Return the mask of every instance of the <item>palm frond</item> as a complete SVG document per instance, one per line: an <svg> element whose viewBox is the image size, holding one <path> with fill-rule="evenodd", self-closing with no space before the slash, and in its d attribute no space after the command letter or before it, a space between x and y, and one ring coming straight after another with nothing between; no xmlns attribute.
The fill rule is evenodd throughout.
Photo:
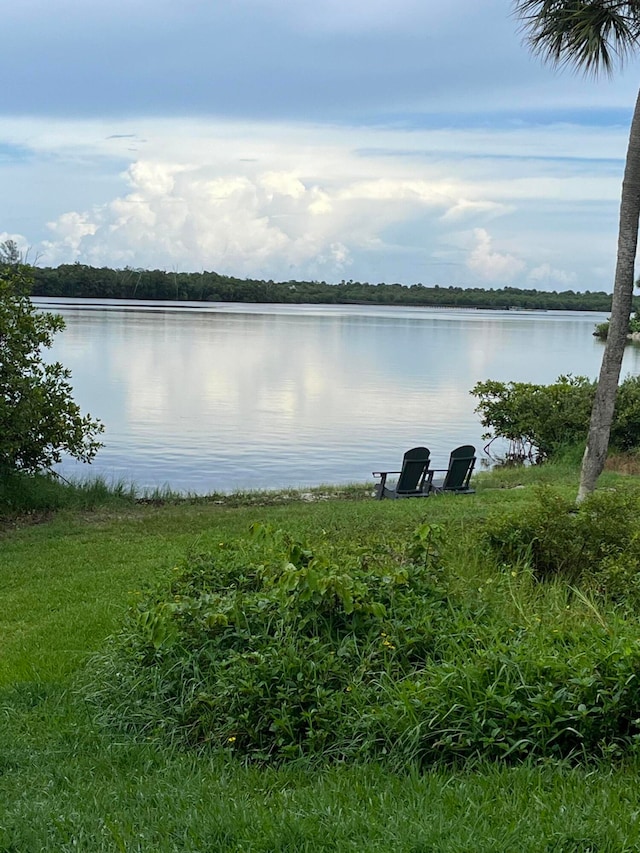
<svg viewBox="0 0 640 853"><path fill-rule="evenodd" d="M553 64L561 66L568 65L595 75L602 71L608 74L612 72L615 64L621 64L639 47L640 31L640 0L546 0L514 0L514 12L521 22L521 28L532 51Z"/></svg>

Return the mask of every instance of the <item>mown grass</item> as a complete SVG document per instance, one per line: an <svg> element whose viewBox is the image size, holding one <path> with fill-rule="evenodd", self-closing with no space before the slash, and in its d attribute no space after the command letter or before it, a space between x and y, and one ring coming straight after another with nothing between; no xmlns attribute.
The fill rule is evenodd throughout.
<svg viewBox="0 0 640 853"><path fill-rule="evenodd" d="M383 761L321 768L301 761L277 768L245 767L230 755L194 753L143 742L99 728L76 692L77 676L89 658L121 624L127 608L144 588L169 582L173 566L188 552L214 550L220 541L240 539L254 521L288 529L294 535L352 546L410 537L423 521L447 525L461 589L474 585L492 595L491 577L482 561L470 559L462 544L495 509L527 505L535 483L544 481L569 498L576 492L577 469L551 465L528 469L507 469L479 478L477 495L412 501L376 502L356 490L349 499L301 500L264 495L258 501L245 497L139 504L129 497L110 504L58 509L39 524L18 523L0 533L0 851L78 850L93 851L457 851L640 851L640 796L635 759L569 764L557 761L506 766L477 760L457 767L391 772ZM547 608L567 607L561 584L539 590L523 575L510 584L514 604L533 619ZM629 481L609 472L602 479L604 489ZM589 611L584 602L576 602L576 613Z"/></svg>
<svg viewBox="0 0 640 853"><path fill-rule="evenodd" d="M277 770L248 768L216 756L182 754L139 744L114 742L97 733L53 691L39 687L4 695L2 706L12 702L11 719L4 713L3 764L0 780L0 849L18 851L230 851L394 851L447 853L565 851L625 853L639 849L640 829L637 816L640 798L633 769L572 769L561 766L522 766L514 768L477 764L465 770L391 773L383 765L329 768L320 772L298 764Z"/></svg>

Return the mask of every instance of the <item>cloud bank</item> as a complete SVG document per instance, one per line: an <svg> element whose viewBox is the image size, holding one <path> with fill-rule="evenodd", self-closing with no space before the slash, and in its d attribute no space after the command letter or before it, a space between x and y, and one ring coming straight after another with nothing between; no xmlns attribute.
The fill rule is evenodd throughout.
<svg viewBox="0 0 640 853"><path fill-rule="evenodd" d="M554 73L528 54L503 0L463 0L454 6L407 0L318 0L314 4L283 0L236 0L232 3L104 0L79 5L73 0L29 0L6 8L0 74L5 82L0 112L0 228L31 248L47 264L70 262L216 271L259 278L320 278L494 286L611 289L620 185L629 118L640 65L633 63L611 83Z"/></svg>
<svg viewBox="0 0 640 853"><path fill-rule="evenodd" d="M23 169L46 180L60 179L57 216L43 217L39 233L11 231L48 265L78 261L89 264L219 272L256 278L391 281L490 286L514 285L550 289L581 285L590 289L610 289L606 277L613 258L609 238L614 239L619 155L624 149L624 131L570 126L489 130L365 128L358 127L172 120L150 120L133 123L59 122L53 130L46 122L15 120L5 125L6 143L25 152ZM87 188L83 174L91 173L95 183ZM99 185L104 200L91 203ZM579 156L568 156L580 138Z"/></svg>

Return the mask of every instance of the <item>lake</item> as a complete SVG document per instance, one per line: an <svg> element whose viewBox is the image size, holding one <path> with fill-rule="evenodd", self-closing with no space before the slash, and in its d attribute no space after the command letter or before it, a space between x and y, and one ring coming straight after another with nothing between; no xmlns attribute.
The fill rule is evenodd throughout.
<svg viewBox="0 0 640 853"><path fill-rule="evenodd" d="M104 446L90 467L66 459L59 468L64 477L101 475L110 481L124 480L145 488L163 487L199 493L370 481L372 470L397 469L405 450L418 444L429 447L435 468L446 466L450 450L460 444L474 443L481 457L485 443L470 389L481 379L551 382L561 374L597 376L604 346L591 335L595 324L607 318L605 313L457 310L377 306L310 306L35 299L36 305L62 314L67 325L47 357L70 367L75 398L83 410L105 423ZM640 349L628 347L622 375L640 370Z"/></svg>

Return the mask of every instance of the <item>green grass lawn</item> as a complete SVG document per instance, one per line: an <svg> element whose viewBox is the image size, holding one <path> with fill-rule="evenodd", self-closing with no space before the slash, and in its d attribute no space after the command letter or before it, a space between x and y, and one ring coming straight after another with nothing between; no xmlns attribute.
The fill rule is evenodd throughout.
<svg viewBox="0 0 640 853"><path fill-rule="evenodd" d="M321 767L302 761L278 768L245 766L231 755L192 752L141 741L100 728L78 695L78 678L91 657L120 626L127 609L147 587L169 583L174 565L190 552L215 550L219 542L245 537L251 522L269 523L299 536L351 548L368 548L374 542L409 540L420 522L440 523L447 528L461 587L488 584L481 565L458 554L457 547L493 510L527 505L535 482L550 482L560 492L572 497L578 484L576 471L548 466L527 470L513 469L480 477L477 495L377 503L354 489L352 496L334 500L245 500L137 505L128 502L92 510L62 510L42 523L14 527L0 533L0 851L376 851L471 851L582 851L640 851L640 791L636 759L575 763L551 761L510 766L476 760L466 765L391 772L382 762ZM626 484L629 480L610 473L601 478L603 489Z"/></svg>

